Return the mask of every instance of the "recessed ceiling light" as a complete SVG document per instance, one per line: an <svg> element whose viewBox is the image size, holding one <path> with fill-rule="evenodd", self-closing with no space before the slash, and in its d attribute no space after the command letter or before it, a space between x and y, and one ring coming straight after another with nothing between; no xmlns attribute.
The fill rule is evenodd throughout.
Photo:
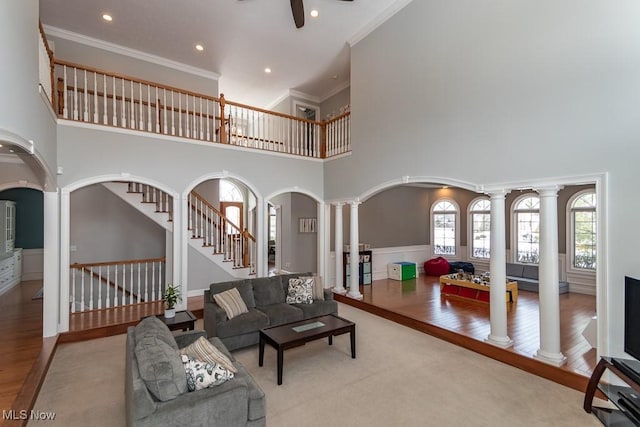
<svg viewBox="0 0 640 427"><path fill-rule="evenodd" d="M14 153L14 150L13 149L9 149L10 154L11 153Z"/></svg>
<svg viewBox="0 0 640 427"><path fill-rule="evenodd" d="M264 69L264 72L268 74L272 72L271 68L268 67Z"/></svg>
<svg viewBox="0 0 640 427"><path fill-rule="evenodd" d="M204 46L201 44L196 44L195 47L195 49L199 51L203 51L204 50Z"/></svg>
<svg viewBox="0 0 640 427"><path fill-rule="evenodd" d="M319 13L319 11L315 9L314 9L310 11L310 16L316 18L314 17L318 17Z"/></svg>
<svg viewBox="0 0 640 427"><path fill-rule="evenodd" d="M102 18L106 21L111 22L113 19L111 15L106 13L102 15Z"/></svg>

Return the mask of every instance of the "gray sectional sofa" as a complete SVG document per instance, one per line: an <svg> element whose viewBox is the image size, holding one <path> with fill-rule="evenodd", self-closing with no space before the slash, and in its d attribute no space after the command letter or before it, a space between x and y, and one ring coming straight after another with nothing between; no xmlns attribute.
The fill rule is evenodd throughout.
<svg viewBox="0 0 640 427"><path fill-rule="evenodd" d="M534 265L507 263L506 266L506 275L509 280L514 280L518 282L518 289L521 290L533 292L538 292L539 283L538 274L538 266ZM559 294L567 293L569 290L569 284L565 281L559 281Z"/></svg>
<svg viewBox="0 0 640 427"><path fill-rule="evenodd" d="M125 388L126 426L250 426L254 427L265 426L265 394L242 365L237 362L218 338L208 338L210 342L230 359L237 370L234 377L217 386L196 391L188 392L185 370L177 350L187 346L202 336L206 336L205 331L192 331L180 333L174 336L162 321L153 316L145 319L135 327L128 327L126 345Z"/></svg>
<svg viewBox="0 0 640 427"><path fill-rule="evenodd" d="M290 278L294 278L311 275L311 273L293 274L238 280L211 284L209 289L204 292L204 328L209 336L217 336L230 351L259 343L259 329L269 326L274 326L329 314L337 313L337 305L330 290L324 289L324 300L315 299L312 304L289 304L285 302ZM237 288L249 311L229 320L224 310L215 302L213 295L233 288Z"/></svg>

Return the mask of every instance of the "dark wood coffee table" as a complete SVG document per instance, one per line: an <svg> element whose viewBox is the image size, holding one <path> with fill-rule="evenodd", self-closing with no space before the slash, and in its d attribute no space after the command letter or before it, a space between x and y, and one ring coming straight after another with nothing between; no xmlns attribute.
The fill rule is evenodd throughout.
<svg viewBox="0 0 640 427"><path fill-rule="evenodd" d="M259 366L263 366L265 342L277 350L277 384L282 385L283 363L283 356L284 350L301 346L308 342L328 337L328 342L331 346L333 336L350 333L351 353L352 358L356 358L355 329L355 323L335 315L327 315L319 317L272 327L264 328L260 330L259 354Z"/></svg>

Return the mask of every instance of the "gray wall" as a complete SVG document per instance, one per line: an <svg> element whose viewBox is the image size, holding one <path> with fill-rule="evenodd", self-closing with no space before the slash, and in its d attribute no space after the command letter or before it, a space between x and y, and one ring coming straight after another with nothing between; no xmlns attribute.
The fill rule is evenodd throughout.
<svg viewBox="0 0 640 427"><path fill-rule="evenodd" d="M340 112L341 108L346 106L350 104L350 89L351 88L347 87L334 95L324 100L320 105L320 111L322 120L327 120L329 115L334 116L341 114Z"/></svg>
<svg viewBox="0 0 640 427"><path fill-rule="evenodd" d="M99 184L82 188L71 193L70 204L70 245L75 246L77 250L70 253L70 262L86 263L164 257L165 253L165 229L161 227Z"/></svg>
<svg viewBox="0 0 640 427"><path fill-rule="evenodd" d="M281 240L280 244L282 269L294 272L317 272L317 233L299 233L299 218L317 218L317 204L315 200L303 194L297 193L286 193L272 198L269 200L272 204L280 206L282 228L281 233Z"/></svg>
<svg viewBox="0 0 640 427"><path fill-rule="evenodd" d="M628 196L636 193L640 175L637 160L640 156L640 110L637 106L640 93L640 3L633 1L578 0L522 2L460 0L452 3L428 0L412 2L351 49L352 155L325 164L325 200L341 200L366 195L371 189L406 177L446 183L463 182L471 186L510 186L515 190L521 182L553 183L557 181L585 184L584 176L605 176L602 247L598 257L607 278L599 283L606 296L608 327L601 336L609 341L609 347L599 349L604 354L622 355L624 275L640 276L640 268L634 243L640 239L636 213L640 208L640 199Z"/></svg>
<svg viewBox="0 0 640 427"><path fill-rule="evenodd" d="M468 210L470 202L480 196L478 193L459 188L432 188L416 185L406 185L393 187L374 195L359 206L359 232L360 242L371 244L373 248L406 246L431 244L431 232L430 213L433 203L438 199L447 198L456 202L459 208L460 246L466 246L468 238ZM575 193L589 188L594 189L593 185L564 187L558 194L558 231L559 253L566 253L566 210L568 201ZM515 191L507 195L505 206L507 249L511 244L510 233L511 227L510 214L514 200L526 192ZM343 243L348 244L350 233L350 210L347 205L343 210ZM331 224L335 223L335 209L332 209ZM331 233L331 247L334 251L334 233Z"/></svg>

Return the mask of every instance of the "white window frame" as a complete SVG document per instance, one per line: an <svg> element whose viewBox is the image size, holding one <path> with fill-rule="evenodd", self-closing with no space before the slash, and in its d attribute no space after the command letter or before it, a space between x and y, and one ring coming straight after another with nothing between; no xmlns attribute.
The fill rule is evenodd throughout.
<svg viewBox="0 0 640 427"><path fill-rule="evenodd" d="M596 212L596 225L598 212L597 205L597 197L595 189L585 189L574 194L568 201L566 207L566 219L567 223L566 228L566 245L567 243L566 253L568 257L567 264L567 270L571 272L595 277L595 273L597 269L598 254L596 252L596 269L592 269L575 267L574 263L575 253L575 239L574 226L573 205L575 201L586 194L593 194L596 201L595 214ZM598 237L596 233L596 246Z"/></svg>
<svg viewBox="0 0 640 427"><path fill-rule="evenodd" d="M539 194L534 192L528 192L521 195L516 198L511 205L510 213L511 221L511 251L510 249L512 263L527 265L537 265L540 263L525 263L518 261L518 228L517 213L523 211L517 211L516 206L523 200L529 198L534 197L540 200ZM538 214L540 219L540 210L538 209ZM538 247L539 249L539 242Z"/></svg>
<svg viewBox="0 0 640 427"><path fill-rule="evenodd" d="M458 204L453 199L447 198L439 198L431 206L429 219L431 226L431 252L434 257L444 257L448 259L457 260L461 259L460 240L460 209ZM455 254L437 254L435 251L435 229L434 212L441 212L435 210L435 206L442 202L447 202L452 204L455 208L455 245L454 243L455 250Z"/></svg>
<svg viewBox="0 0 640 427"><path fill-rule="evenodd" d="M480 257L474 256L474 251L473 218L473 214L487 214L491 215L490 205L491 203L490 198L485 196L481 196L474 199L470 202L468 206L467 217L467 229L468 233L467 244L469 254L468 255L470 260L485 261L490 261L490 254L486 257ZM480 211L473 211L472 208L478 201L485 201L489 202L489 209Z"/></svg>

